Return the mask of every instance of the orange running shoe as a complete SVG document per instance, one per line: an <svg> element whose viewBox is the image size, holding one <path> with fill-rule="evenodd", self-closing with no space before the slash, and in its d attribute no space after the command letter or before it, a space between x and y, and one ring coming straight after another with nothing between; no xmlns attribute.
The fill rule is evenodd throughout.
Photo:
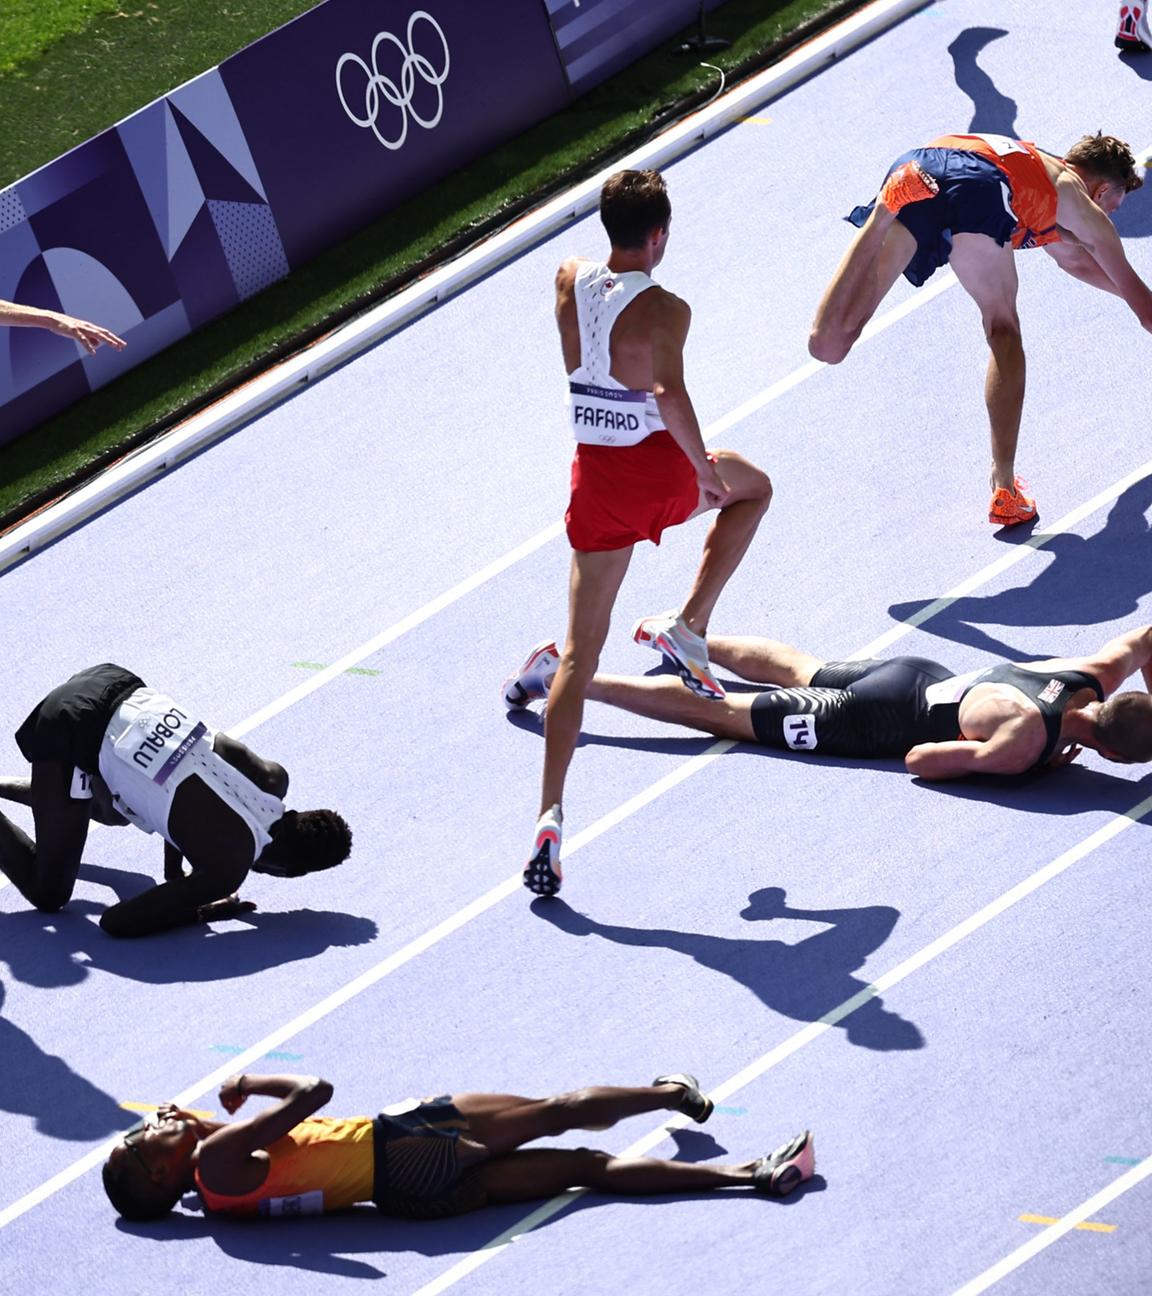
<svg viewBox="0 0 1152 1296"><path fill-rule="evenodd" d="M1011 526L1034 521L1038 516L1035 499L1025 494L1026 484L1017 476L1012 492L1005 488L998 488L994 490L989 506L988 521L994 525Z"/></svg>
<svg viewBox="0 0 1152 1296"><path fill-rule="evenodd" d="M880 193L880 202L891 212L895 214L908 204L932 198L939 193L939 183L914 161L910 160L893 170L886 179Z"/></svg>

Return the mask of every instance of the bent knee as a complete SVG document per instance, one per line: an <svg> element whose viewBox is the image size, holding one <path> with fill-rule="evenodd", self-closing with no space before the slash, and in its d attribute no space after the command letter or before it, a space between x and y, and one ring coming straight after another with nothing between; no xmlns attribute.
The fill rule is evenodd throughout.
<svg viewBox="0 0 1152 1296"><path fill-rule="evenodd" d="M986 338L993 351L1022 349L1022 337L1019 319L1012 316L985 318L984 329Z"/></svg>
<svg viewBox="0 0 1152 1296"><path fill-rule="evenodd" d="M46 914L53 914L62 910L71 898L71 892L56 891L49 889L33 897L33 903L37 911Z"/></svg>
<svg viewBox="0 0 1152 1296"><path fill-rule="evenodd" d="M815 328L809 335L808 344L809 353L813 358L828 364L838 364L846 358L851 349L855 339L845 334Z"/></svg>

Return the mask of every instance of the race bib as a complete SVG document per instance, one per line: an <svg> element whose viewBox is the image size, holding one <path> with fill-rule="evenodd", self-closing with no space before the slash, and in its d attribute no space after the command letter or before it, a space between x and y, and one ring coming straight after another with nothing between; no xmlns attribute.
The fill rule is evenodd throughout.
<svg viewBox="0 0 1152 1296"><path fill-rule="evenodd" d="M783 720L783 734L785 741L790 749L803 751L814 750L817 746L816 722L814 715L807 713L799 713L786 716Z"/></svg>
<svg viewBox="0 0 1152 1296"><path fill-rule="evenodd" d="M975 132L974 136L984 141L998 156L1002 157L1014 154L1027 154L1027 150L1017 141L1003 135Z"/></svg>
<svg viewBox="0 0 1152 1296"><path fill-rule="evenodd" d="M586 443L606 445L634 445L645 439L649 432L646 417L647 391L607 388L589 384L570 383L570 416L576 440Z"/></svg>
<svg viewBox="0 0 1152 1296"><path fill-rule="evenodd" d="M70 799L78 800L93 799L93 794L91 783L91 775L75 766L72 775L70 790Z"/></svg>
<svg viewBox="0 0 1152 1296"><path fill-rule="evenodd" d="M197 739L206 733L207 725L194 719L174 704L170 704L167 710L143 711L115 742L113 748L117 757L139 774L143 774L156 783L163 785L188 753Z"/></svg>
<svg viewBox="0 0 1152 1296"><path fill-rule="evenodd" d="M302 1194L264 1199L259 1204L259 1213L264 1216L275 1217L294 1217L319 1215L324 1213L323 1190L313 1190Z"/></svg>

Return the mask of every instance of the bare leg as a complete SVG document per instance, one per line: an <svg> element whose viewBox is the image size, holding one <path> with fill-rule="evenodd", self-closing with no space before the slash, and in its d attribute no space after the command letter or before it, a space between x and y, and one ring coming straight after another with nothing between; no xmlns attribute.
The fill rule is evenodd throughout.
<svg viewBox="0 0 1152 1296"><path fill-rule="evenodd" d="M731 490L729 501L719 512L706 537L702 558L693 586L681 611L682 620L697 634L704 636L717 599L743 557L771 501L772 487L768 476L741 456L731 451L719 451L716 455L718 473Z"/></svg>
<svg viewBox="0 0 1152 1296"><path fill-rule="evenodd" d="M750 682L772 684L781 687L804 687L810 685L813 675L826 663L813 655L778 641L755 637L717 636L709 635L708 646L710 660Z"/></svg>
<svg viewBox="0 0 1152 1296"><path fill-rule="evenodd" d="M980 308L985 333L991 350L984 392L991 430L992 488L1014 489L1015 461L1025 388L1026 363L1016 305L1018 282L1012 246L999 247L991 237L979 234L956 234L950 264L961 283Z"/></svg>
<svg viewBox="0 0 1152 1296"><path fill-rule="evenodd" d="M682 725L721 737L744 741L756 741L751 718L753 695L736 693L719 700L700 697L686 690L679 680L668 676L641 677L601 675L597 674L589 685L586 697L649 718Z"/></svg>
<svg viewBox="0 0 1152 1296"><path fill-rule="evenodd" d="M0 779L0 798L9 801L26 806L31 806L31 780L26 777L5 777Z"/></svg>
<svg viewBox="0 0 1152 1296"><path fill-rule="evenodd" d="M608 632L613 605L633 552L630 548L594 553L574 551L571 570L568 635L555 678L551 686L545 721L545 750L541 805L541 814L562 801L565 778L580 731L585 693L598 665L599 655Z"/></svg>
<svg viewBox="0 0 1152 1296"><path fill-rule="evenodd" d="M574 1129L606 1129L627 1118L660 1110L676 1110L685 1091L677 1084L631 1088L596 1086L544 1099L529 1099L511 1095L471 1094L453 1095L452 1101L469 1123L471 1136L487 1147L493 1156L502 1156L535 1139L561 1134Z"/></svg>
<svg viewBox="0 0 1152 1296"><path fill-rule="evenodd" d="M0 869L17 888L28 902L44 912L56 912L68 902L74 888L88 829L88 807L86 801L73 801L69 796L70 768L56 762L33 762L30 789L30 799L36 836L35 841L0 813Z"/></svg>
<svg viewBox="0 0 1152 1296"><path fill-rule="evenodd" d="M587 1149L528 1149L497 1158L485 1164L480 1172L489 1204L508 1203L555 1196L570 1187L588 1187L607 1193L630 1195L656 1195L725 1187L752 1183L754 1162L738 1165L713 1165L642 1158L623 1158Z"/></svg>
<svg viewBox="0 0 1152 1296"><path fill-rule="evenodd" d="M809 354L818 359L835 365L845 358L882 301L914 255L916 248L915 236L886 208L878 202L868 220L856 236L840 264L818 308L809 339Z"/></svg>

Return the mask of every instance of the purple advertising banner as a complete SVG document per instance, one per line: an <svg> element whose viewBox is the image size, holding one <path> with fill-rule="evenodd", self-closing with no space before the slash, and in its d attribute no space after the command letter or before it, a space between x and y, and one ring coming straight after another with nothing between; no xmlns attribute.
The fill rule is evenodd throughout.
<svg viewBox="0 0 1152 1296"><path fill-rule="evenodd" d="M8 441L284 276L318 252L560 108L572 99L542 0L381 0L329 0L0 193L0 299L59 310L99 323L126 338L127 350L86 355L76 343L37 328L0 328L0 443Z"/></svg>
<svg viewBox="0 0 1152 1296"><path fill-rule="evenodd" d="M103 325L127 339L123 353L103 347L89 357L78 344L37 328L0 328L0 444L12 439L278 280L327 247L563 107L581 92L694 19L696 0L361 0L328 0L5 190L0 190L0 299L59 310Z"/></svg>
<svg viewBox="0 0 1152 1296"><path fill-rule="evenodd" d="M581 94L632 62L696 19L702 10L699 0L545 0L566 75L574 92ZM704 10L716 8L723 0L706 0Z"/></svg>

